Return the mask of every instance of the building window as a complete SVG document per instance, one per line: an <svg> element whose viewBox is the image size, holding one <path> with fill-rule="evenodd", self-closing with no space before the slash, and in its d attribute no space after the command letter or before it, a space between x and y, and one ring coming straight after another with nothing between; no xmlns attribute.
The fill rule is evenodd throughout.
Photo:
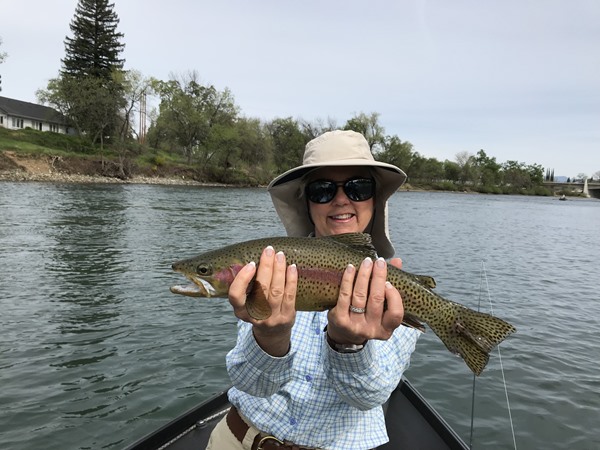
<svg viewBox="0 0 600 450"><path fill-rule="evenodd" d="M24 123L23 119L17 118L12 118L12 127L15 128L22 128L24 127Z"/></svg>
<svg viewBox="0 0 600 450"><path fill-rule="evenodd" d="M59 131L59 126L55 124L51 124L50 123L49 128L51 132L55 132L58 133Z"/></svg>
<svg viewBox="0 0 600 450"><path fill-rule="evenodd" d="M4 116L0 116L0 125L3 125L3 122Z"/></svg>

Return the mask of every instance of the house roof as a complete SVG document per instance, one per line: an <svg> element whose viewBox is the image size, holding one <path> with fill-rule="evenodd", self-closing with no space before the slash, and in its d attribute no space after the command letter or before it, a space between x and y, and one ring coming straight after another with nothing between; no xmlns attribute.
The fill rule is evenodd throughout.
<svg viewBox="0 0 600 450"><path fill-rule="evenodd" d="M0 111L8 115L17 117L61 124L66 124L67 122L64 116L54 109L50 107L22 101L0 96Z"/></svg>

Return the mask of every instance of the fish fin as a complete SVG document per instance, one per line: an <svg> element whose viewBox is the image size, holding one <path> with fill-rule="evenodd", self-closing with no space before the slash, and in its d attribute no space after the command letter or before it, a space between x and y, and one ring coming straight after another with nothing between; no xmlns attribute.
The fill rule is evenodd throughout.
<svg viewBox="0 0 600 450"><path fill-rule="evenodd" d="M414 276L419 283L428 288L433 289L436 287L436 282L434 278L430 276L424 275L414 275Z"/></svg>
<svg viewBox="0 0 600 450"><path fill-rule="evenodd" d="M269 305L263 289L262 285L254 280L252 280L248 286L246 302L246 310L251 317L257 320L263 320L271 316L272 311Z"/></svg>
<svg viewBox="0 0 600 450"><path fill-rule="evenodd" d="M407 313L405 313L403 319L402 325L412 328L416 329L422 332L426 332L425 326L419 321L419 319Z"/></svg>
<svg viewBox="0 0 600 450"><path fill-rule="evenodd" d="M371 236L367 233L343 233L345 234L332 235L320 237L319 239L328 239L333 240L352 248L365 254L365 256L369 256L374 259L377 259L377 251L373 245Z"/></svg>
<svg viewBox="0 0 600 450"><path fill-rule="evenodd" d="M430 327L452 353L460 355L468 366L476 375L480 375L489 360L489 352L509 335L516 331L515 327L503 320L485 313L478 312L452 302L450 311L440 315L435 319L428 322Z"/></svg>

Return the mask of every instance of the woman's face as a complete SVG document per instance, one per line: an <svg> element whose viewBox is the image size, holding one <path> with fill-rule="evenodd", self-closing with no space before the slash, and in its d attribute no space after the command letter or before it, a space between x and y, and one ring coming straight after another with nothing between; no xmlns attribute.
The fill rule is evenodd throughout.
<svg viewBox="0 0 600 450"><path fill-rule="evenodd" d="M365 232L370 223L374 212L374 197L364 201L353 201L348 198L341 186L339 186L334 197L330 202L321 204L308 201L310 215L315 227L315 233L316 237L354 232ZM323 179L338 182L342 182L352 178L359 177L372 178L368 169L359 167L326 167L313 172L307 182Z"/></svg>

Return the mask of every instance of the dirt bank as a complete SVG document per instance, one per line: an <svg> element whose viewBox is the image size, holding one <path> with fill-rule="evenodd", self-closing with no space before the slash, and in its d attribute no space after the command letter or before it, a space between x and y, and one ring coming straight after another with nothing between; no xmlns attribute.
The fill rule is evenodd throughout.
<svg viewBox="0 0 600 450"><path fill-rule="evenodd" d="M112 163L89 159L42 155L38 156L24 155L11 151L0 151L0 181L26 181L72 183L134 183L180 185L216 185L212 183L203 183L193 179L193 173L183 171L150 169L150 173L136 173L127 178L119 177L118 172Z"/></svg>

